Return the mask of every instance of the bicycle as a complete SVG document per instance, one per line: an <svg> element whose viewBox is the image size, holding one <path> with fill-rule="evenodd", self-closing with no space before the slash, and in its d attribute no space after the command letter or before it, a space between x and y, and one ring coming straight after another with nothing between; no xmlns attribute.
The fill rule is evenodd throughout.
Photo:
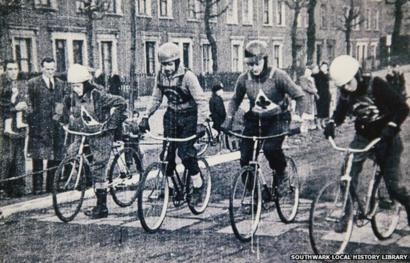
<svg viewBox="0 0 410 263"><path fill-rule="evenodd" d="M140 183L138 194L138 214L141 224L145 230L150 233L156 232L161 226L165 218L170 197L170 192L169 183L173 184L172 202L175 207L179 207L186 203L193 214L197 215L204 212L210 200L211 188L211 183L210 169L207 161L203 158L198 158L198 163L203 184L202 188L201 199L192 200L192 190L193 188L190 175L188 177L186 167L182 173L175 167L172 176L166 176L168 162L166 161L169 153L169 147L171 142L185 142L196 139L198 135L193 135L186 138L170 138L154 135L147 130L147 135L156 140L160 140L165 142L163 150L164 154L161 156L160 160L150 164L145 171Z"/></svg>
<svg viewBox="0 0 410 263"><path fill-rule="evenodd" d="M374 163L371 170L372 174L365 200L361 200L358 196L356 186L351 183L352 178L350 175L354 154L368 152L379 142L379 138L372 141L364 149L355 149L338 147L330 136L329 140L333 148L338 151L346 153L344 164L342 168L342 175L339 181L333 181L328 183L322 188L311 206L309 221L309 233L311 245L315 254L342 254L350 241L354 223L358 227L362 227L370 221L373 232L379 240L388 239L393 233L397 226L399 219L400 205L391 199L388 193L378 165ZM364 176L363 172L360 177Z"/></svg>
<svg viewBox="0 0 410 263"><path fill-rule="evenodd" d="M205 153L209 146L213 147L219 144L221 149L222 149L224 145L229 151L234 152L232 151L237 151L239 147L239 141L234 139L226 134L223 133L215 134L213 127L212 129L211 121L207 120L205 125L206 129L206 131L204 136L198 138L195 142L194 146L197 150L197 156L201 156Z"/></svg>
<svg viewBox="0 0 410 263"><path fill-rule="evenodd" d="M285 186L278 185L276 175L272 176L272 188L267 187L266 179L261 169L260 163L258 160L259 149L261 149L265 140L283 136L289 136L300 132L296 129L290 131L275 135L267 136L247 136L228 131L232 135L242 139L250 139L254 141L252 159L247 166L242 167L240 171L233 180L231 188L229 208L230 222L235 235L241 242L247 242L252 239L258 227L261 215L262 206L262 202L266 203L270 201L274 202L281 221L287 223L294 221L298 210L299 202L299 181L296 164L290 156L285 156L287 165L286 173L289 180L284 180ZM262 195L262 186L269 191L269 200L263 200L265 199ZM278 188L287 189L279 194Z"/></svg>
<svg viewBox="0 0 410 263"><path fill-rule="evenodd" d="M79 148L76 155L72 156L68 155L64 159L59 165L53 178L53 188L52 195L54 211L59 219L64 222L71 222L80 211L84 198L86 189L89 187L92 180L92 171L89 159L90 155L86 154L85 150L89 147L85 140L89 137L101 135L104 131L100 131L93 133L87 133L69 130L67 127L63 126L64 130L69 134L81 137ZM139 181L142 170L142 163L140 153L136 151L127 143L116 143L112 145L111 153L112 157L108 163L107 179L109 191L112 196L114 201L118 206L123 207L129 206L136 200ZM125 157L130 155L132 158Z"/></svg>

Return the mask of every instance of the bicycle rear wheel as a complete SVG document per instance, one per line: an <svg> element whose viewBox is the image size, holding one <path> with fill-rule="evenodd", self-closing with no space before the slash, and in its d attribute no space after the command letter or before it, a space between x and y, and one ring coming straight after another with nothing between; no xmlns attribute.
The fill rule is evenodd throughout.
<svg viewBox="0 0 410 263"><path fill-rule="evenodd" d="M197 156L202 156L206 151L211 141L211 135L209 130L207 128L204 136L200 137L195 141L194 146L196 148L197 152Z"/></svg>
<svg viewBox="0 0 410 263"><path fill-rule="evenodd" d="M86 186L85 161L79 156L65 158L62 162L61 162L56 171L53 178L53 188L52 197L54 210L57 216L61 221L66 222L72 221L79 212L83 203Z"/></svg>
<svg viewBox="0 0 410 263"><path fill-rule="evenodd" d="M169 192L167 178L165 175L165 170L162 163L156 162L148 166L144 173L139 185L138 196L138 214L141 224L146 231L150 233L156 232L160 227L165 219L169 198Z"/></svg>
<svg viewBox="0 0 410 263"><path fill-rule="evenodd" d="M110 192L112 196L114 201L118 206L122 207L126 207L131 205L136 199L138 195L138 186L140 181L142 164L141 163L141 158L137 152L133 148L126 147L118 152L114 157L109 170L108 175L108 180L110 187Z"/></svg>
<svg viewBox="0 0 410 263"><path fill-rule="evenodd" d="M198 198L193 199L189 198L188 201L188 206L192 213L196 215L203 213L208 205L210 199L211 191L212 187L211 174L208 162L203 158L199 158L198 161L198 165L200 169L200 173L202 180L203 183L202 190ZM193 180L189 180L191 184L189 188L193 190L192 181Z"/></svg>
<svg viewBox="0 0 410 263"><path fill-rule="evenodd" d="M311 206L309 221L309 233L311 245L315 254L341 254L345 249L350 239L353 227L353 207L351 195L346 190L345 182L336 181L329 183L322 188Z"/></svg>
<svg viewBox="0 0 410 263"><path fill-rule="evenodd" d="M375 212L371 220L372 229L376 237L380 240L384 240L390 238L394 232L399 222L399 217L401 208L400 204L396 201L391 199L386 187L384 179L380 178L381 179L379 184L374 186L376 190L372 192L374 193L371 198L376 207Z"/></svg>
<svg viewBox="0 0 410 263"><path fill-rule="evenodd" d="M230 221L235 236L242 242L247 242L251 240L258 227L261 215L262 202L261 197L261 186L256 168L251 166L245 166L240 171L235 178L232 185L231 190L229 209Z"/></svg>
<svg viewBox="0 0 410 263"><path fill-rule="evenodd" d="M293 222L295 218L298 211L299 201L299 179L296 166L293 159L289 157L286 157L287 165L285 176L287 176L287 179L283 181L283 185L278 185L279 189L283 189L279 194L277 191L277 197L275 201L278 214L282 222L287 223Z"/></svg>

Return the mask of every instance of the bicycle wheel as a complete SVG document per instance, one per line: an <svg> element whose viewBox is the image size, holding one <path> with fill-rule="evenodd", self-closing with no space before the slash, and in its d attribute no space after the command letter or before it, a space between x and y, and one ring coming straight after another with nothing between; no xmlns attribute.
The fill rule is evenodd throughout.
<svg viewBox="0 0 410 263"><path fill-rule="evenodd" d="M204 136L197 138L194 144L195 149L196 147L197 152L197 156L199 156L203 155L206 151L211 141L211 135L209 130L207 128Z"/></svg>
<svg viewBox="0 0 410 263"><path fill-rule="evenodd" d="M198 165L200 169L200 174L203 182L202 191L199 196L199 197L194 199L194 200L190 198L188 200L188 204L189 208L193 214L197 215L203 213L205 210L209 202L211 193L212 183L211 178L211 174L208 162L203 158L199 158L198 161ZM193 188L192 183L192 180L189 180L191 184L189 188L191 189Z"/></svg>
<svg viewBox="0 0 410 263"><path fill-rule="evenodd" d="M108 180L110 188L110 192L114 201L118 206L122 207L126 207L131 205L136 199L138 195L138 187L140 179L141 172L141 158L137 152L133 148L126 147L115 154L115 155L108 172Z"/></svg>
<svg viewBox="0 0 410 263"><path fill-rule="evenodd" d="M165 174L165 170L162 163L156 162L148 166L144 173L139 185L138 196L138 214L141 224L146 231L150 233L156 232L162 224L165 218L168 205L169 195L168 183Z"/></svg>
<svg viewBox="0 0 410 263"><path fill-rule="evenodd" d="M299 179L296 166L293 159L289 157L286 157L287 166L285 176L287 176L287 179L283 181L283 185L278 185L279 189L282 189L280 193L277 193L277 198L275 199L276 207L279 217L283 223L288 223L293 222L295 218L298 211L299 201Z"/></svg>
<svg viewBox="0 0 410 263"><path fill-rule="evenodd" d="M62 162L61 162L56 171L53 178L53 190L52 195L54 211L59 219L64 222L68 222L73 220L80 210L84 199L84 195L86 187L85 161L79 156L65 158Z"/></svg>
<svg viewBox="0 0 410 263"><path fill-rule="evenodd" d="M322 188L311 206L309 221L309 233L311 245L315 254L341 254L345 249L350 239L353 227L353 208L351 195L346 190L345 182L335 181L337 182L330 182Z"/></svg>
<svg viewBox="0 0 410 263"><path fill-rule="evenodd" d="M258 174L256 168L251 166L245 166L240 171L234 180L231 189L229 209L230 221L233 231L236 237L243 242L247 242L251 240L257 229L260 220L262 204L261 195L261 188Z"/></svg>
<svg viewBox="0 0 410 263"><path fill-rule="evenodd" d="M377 190L372 192L374 193L371 198L376 207L375 212L371 220L372 229L376 237L380 240L384 240L390 238L397 226L399 222L399 218L401 207L399 203L391 199L386 187L384 179L380 178L381 179L379 184L375 186Z"/></svg>
<svg viewBox="0 0 410 263"><path fill-rule="evenodd" d="M227 134L224 134L225 144L227 149L232 152L237 151L239 150L240 144L240 139L234 136L231 136Z"/></svg>

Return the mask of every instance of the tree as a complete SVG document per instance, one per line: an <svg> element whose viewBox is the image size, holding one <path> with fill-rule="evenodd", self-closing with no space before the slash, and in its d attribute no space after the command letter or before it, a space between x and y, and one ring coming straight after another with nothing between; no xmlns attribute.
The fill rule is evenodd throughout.
<svg viewBox="0 0 410 263"><path fill-rule="evenodd" d="M346 54L351 54L351 35L354 28L359 25L363 23L365 20L361 14L361 10L360 7L355 6L355 4L354 0L350 0L350 2L349 7L347 7L343 9L344 13L341 17L339 26L338 24L337 26L337 30L341 31L345 34L346 50Z"/></svg>
<svg viewBox="0 0 410 263"><path fill-rule="evenodd" d="M393 55L397 55L399 50L400 42L400 35L403 17L403 7L406 3L410 2L409 0L386 0L386 4L394 5L394 24L392 36L392 44L391 48Z"/></svg>
<svg viewBox="0 0 410 263"><path fill-rule="evenodd" d="M3 59L7 59L11 58L10 46L9 39L8 16L13 13L16 12L22 8L22 0L0 0L0 55L0 61Z"/></svg>
<svg viewBox="0 0 410 263"><path fill-rule="evenodd" d="M193 11L196 13L203 13L203 18L206 36L209 43L211 47L211 55L213 63L212 68L213 72L218 72L218 64L217 45L216 40L213 33L213 29L211 24L213 20L225 13L228 9L231 2L231 0L219 11L217 10L218 4L222 2L222 0L195 0L200 3L203 8L203 11Z"/></svg>
<svg viewBox="0 0 410 263"><path fill-rule="evenodd" d="M297 61L297 34L298 18L302 9L308 6L308 0L286 0L285 2L288 7L292 10L294 11L294 15L291 30L291 45L292 63L291 70L293 78L295 74L296 73Z"/></svg>
<svg viewBox="0 0 410 263"><path fill-rule="evenodd" d="M87 23L86 28L87 34L88 66L93 68L95 66L94 61L95 36L94 23L96 20L100 20L104 17L105 13L109 10L111 1L107 0L82 0L80 8L79 8L82 13L86 15L87 19Z"/></svg>
<svg viewBox="0 0 410 263"><path fill-rule="evenodd" d="M136 71L136 58L137 60L136 53L136 40L137 42L136 35L136 1L131 1L131 31L130 29L131 37L131 50L130 71L130 87L129 108L132 114L133 113L134 107L134 99L139 97L138 96L138 89L135 89L136 75L135 77Z"/></svg>
<svg viewBox="0 0 410 263"><path fill-rule="evenodd" d="M307 40L307 61L308 65L313 63L313 58L315 50L316 34L315 14L315 10L317 2L317 0L309 0L308 3L307 9L308 17Z"/></svg>

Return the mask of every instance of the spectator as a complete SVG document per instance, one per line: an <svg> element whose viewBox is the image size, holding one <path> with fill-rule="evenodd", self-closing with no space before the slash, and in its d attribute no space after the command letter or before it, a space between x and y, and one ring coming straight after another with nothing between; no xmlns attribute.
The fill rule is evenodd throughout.
<svg viewBox="0 0 410 263"><path fill-rule="evenodd" d="M300 77L299 81L301 87L305 94L305 115L304 115L307 122L307 128L310 129L315 129L316 127L315 123L316 107L316 101L318 98L317 90L315 84L315 82L312 76L312 70L314 66L310 65L312 66L307 66L305 69L304 75Z"/></svg>
<svg viewBox="0 0 410 263"><path fill-rule="evenodd" d="M218 135L220 133L221 129L221 125L225 120L226 116L226 112L222 96L223 92L223 84L218 80L213 84L212 91L212 95L209 101L209 105L211 116L211 118L213 122L213 128L218 131Z"/></svg>
<svg viewBox="0 0 410 263"><path fill-rule="evenodd" d="M109 93L113 95L120 95L121 87L121 79L119 75L117 74L113 74L108 80L108 85Z"/></svg>
<svg viewBox="0 0 410 263"><path fill-rule="evenodd" d="M328 63L323 61L320 66L320 71L316 74L311 75L315 80L315 84L318 91L319 98L316 102L317 108L318 128L322 128L326 119L329 117L329 113L331 96L329 88L329 84Z"/></svg>
<svg viewBox="0 0 410 263"><path fill-rule="evenodd" d="M37 195L43 193L43 160L47 160L46 192L51 192L52 188L52 179L55 169L47 170L58 165L63 156L64 142L65 135L63 130L60 126L53 118L58 108L62 106L65 90L65 83L54 76L56 69L55 59L46 57L41 62L41 67L42 75L28 80L28 119L29 129L28 152L28 156L33 159L33 194Z"/></svg>
<svg viewBox="0 0 410 263"><path fill-rule="evenodd" d="M27 105L24 101L26 94L26 87L22 81L17 80L19 70L17 62L12 60L4 62L5 75L0 78L0 112L1 116L0 127L0 181L11 177L24 175L25 171L25 159L24 154L25 138L26 132L25 127L17 127L17 116L27 110ZM25 192L25 180L22 178L15 181L4 183L0 183L0 199L7 195L11 197L17 197L22 196ZM9 131L6 133L5 125L6 119L9 126Z"/></svg>
<svg viewBox="0 0 410 263"><path fill-rule="evenodd" d="M386 79L390 87L398 93L403 100L406 100L407 96L405 81L404 74L400 72L400 68L398 64L394 64L392 70L390 66L386 77Z"/></svg>

